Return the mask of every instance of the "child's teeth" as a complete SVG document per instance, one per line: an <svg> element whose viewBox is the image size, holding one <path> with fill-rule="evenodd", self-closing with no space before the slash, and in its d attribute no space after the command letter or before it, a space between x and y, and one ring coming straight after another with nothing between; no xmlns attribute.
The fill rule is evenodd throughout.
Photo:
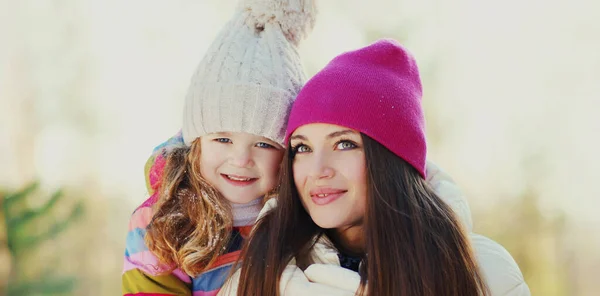
<svg viewBox="0 0 600 296"><path fill-rule="evenodd" d="M232 180L239 181L248 181L251 179L249 178L239 178L231 176L227 176Z"/></svg>

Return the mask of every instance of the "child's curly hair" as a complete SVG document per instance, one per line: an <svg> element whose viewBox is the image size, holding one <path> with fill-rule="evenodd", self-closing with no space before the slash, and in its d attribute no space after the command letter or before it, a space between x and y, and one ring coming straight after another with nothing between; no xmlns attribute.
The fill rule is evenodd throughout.
<svg viewBox="0 0 600 296"><path fill-rule="evenodd" d="M178 147L168 152L164 169L157 193L159 197L157 202L154 206L154 215L147 229L145 240L148 247L157 257L162 264L166 264L172 270L178 267L190 276L196 276L211 266L216 259L226 248L232 226L232 218L230 206L221 194L201 176L200 169L201 146L199 138L194 141L190 147Z"/></svg>

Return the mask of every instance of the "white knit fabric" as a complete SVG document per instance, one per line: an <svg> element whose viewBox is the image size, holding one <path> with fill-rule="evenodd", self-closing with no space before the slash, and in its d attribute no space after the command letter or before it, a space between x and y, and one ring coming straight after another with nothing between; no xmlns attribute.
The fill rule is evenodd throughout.
<svg viewBox="0 0 600 296"><path fill-rule="evenodd" d="M315 13L314 0L241 0L233 18L227 23L209 48L194 74L185 100L183 120L183 135L186 145L190 145L197 137L216 132L245 132L267 137L283 146L286 124L291 106L298 92L305 82L306 78L297 49L298 42L313 28Z"/></svg>
<svg viewBox="0 0 600 296"><path fill-rule="evenodd" d="M231 203L233 218L233 226L236 227L251 225L255 222L263 206L262 202L262 198L258 198L246 204L239 204Z"/></svg>

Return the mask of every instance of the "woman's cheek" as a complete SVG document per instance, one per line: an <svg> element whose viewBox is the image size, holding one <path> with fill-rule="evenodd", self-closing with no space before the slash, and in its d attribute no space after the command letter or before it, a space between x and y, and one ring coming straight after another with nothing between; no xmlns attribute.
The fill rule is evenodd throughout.
<svg viewBox="0 0 600 296"><path fill-rule="evenodd" d="M301 189L304 182L302 181L306 178L305 177L303 173L306 172L305 167L304 169L305 164L303 164L303 162L298 160L294 160L293 166L293 170L294 180L295 184L298 189Z"/></svg>

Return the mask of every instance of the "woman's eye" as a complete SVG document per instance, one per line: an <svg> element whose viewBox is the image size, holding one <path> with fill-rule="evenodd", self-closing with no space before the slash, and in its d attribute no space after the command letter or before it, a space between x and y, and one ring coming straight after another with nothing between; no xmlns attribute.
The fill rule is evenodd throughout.
<svg viewBox="0 0 600 296"><path fill-rule="evenodd" d="M231 143L231 140L228 138L217 138L213 140L221 143Z"/></svg>
<svg viewBox="0 0 600 296"><path fill-rule="evenodd" d="M344 150L353 149L357 147L357 145L350 141L341 141L337 144L336 149Z"/></svg>
<svg viewBox="0 0 600 296"><path fill-rule="evenodd" d="M300 147L299 146L297 151L300 152L308 152L311 150L307 147L309 146L303 145Z"/></svg>
<svg viewBox="0 0 600 296"><path fill-rule="evenodd" d="M260 142L256 144L257 147L262 148L274 148L274 146L267 143L261 142Z"/></svg>
<svg viewBox="0 0 600 296"><path fill-rule="evenodd" d="M310 152L310 151L309 147L303 144L302 144L295 146L293 150L295 154L296 153L303 153Z"/></svg>

